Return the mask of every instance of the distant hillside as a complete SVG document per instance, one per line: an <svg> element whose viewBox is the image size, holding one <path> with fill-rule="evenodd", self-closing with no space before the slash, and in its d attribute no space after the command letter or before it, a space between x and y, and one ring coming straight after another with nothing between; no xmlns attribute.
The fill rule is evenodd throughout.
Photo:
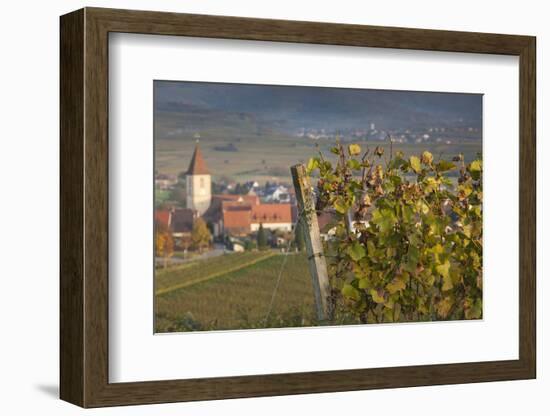
<svg viewBox="0 0 550 416"><path fill-rule="evenodd" d="M166 134L175 129L199 130L218 129L235 129L259 135L265 130L271 131L290 132L302 127L335 129L350 128L366 128L372 122L380 129L413 128L431 126L464 126L481 127L482 117L482 96L478 94L461 94L372 90L252 85L155 81L155 109L156 123L159 128L167 127Z"/></svg>

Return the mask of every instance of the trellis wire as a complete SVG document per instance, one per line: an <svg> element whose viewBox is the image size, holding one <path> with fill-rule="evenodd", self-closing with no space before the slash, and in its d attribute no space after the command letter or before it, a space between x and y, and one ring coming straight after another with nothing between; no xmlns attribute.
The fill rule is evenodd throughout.
<svg viewBox="0 0 550 416"><path fill-rule="evenodd" d="M273 290L271 299L266 316L264 320L264 325L266 325L268 321L269 317L271 313L279 286L282 279L282 273L286 264L288 256L292 243L293 239L295 239L298 225L303 218L304 210L298 214L296 222L291 237L288 242L284 257L279 270L278 275L275 286Z"/></svg>

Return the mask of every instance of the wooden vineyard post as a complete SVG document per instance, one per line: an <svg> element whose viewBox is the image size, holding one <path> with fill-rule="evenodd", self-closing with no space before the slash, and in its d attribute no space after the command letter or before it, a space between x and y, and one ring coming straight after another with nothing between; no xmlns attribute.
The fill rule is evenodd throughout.
<svg viewBox="0 0 550 416"><path fill-rule="evenodd" d="M330 297L331 292L326 262L323 252L323 247L316 213L312 187L304 165L300 164L291 167L291 171L298 205L298 220L301 220L305 226L301 228L304 232L308 262L312 279L318 319L323 321L331 318L332 312Z"/></svg>

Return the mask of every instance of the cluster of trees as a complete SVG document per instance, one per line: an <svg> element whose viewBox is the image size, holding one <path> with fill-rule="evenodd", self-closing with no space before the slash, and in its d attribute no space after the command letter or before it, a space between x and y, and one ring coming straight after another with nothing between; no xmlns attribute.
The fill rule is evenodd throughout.
<svg viewBox="0 0 550 416"><path fill-rule="evenodd" d="M259 229L257 235L257 245L259 250L266 250L268 247L268 242L266 230L264 229L263 224L260 223Z"/></svg>
<svg viewBox="0 0 550 416"><path fill-rule="evenodd" d="M191 249L192 249L201 253L205 250L204 249L209 247L212 237L210 232L205 222L202 218L198 218L194 221L193 228L191 234Z"/></svg>
<svg viewBox="0 0 550 416"><path fill-rule="evenodd" d="M194 223L190 238L182 238L178 243L180 248L186 251L186 250L191 249L200 253L210 246L212 237L207 225L202 218L198 218ZM176 245L170 229L161 224L157 223L155 229L155 246L156 256L163 259L163 265L166 269L169 259L173 256Z"/></svg>
<svg viewBox="0 0 550 416"><path fill-rule="evenodd" d="M300 251L305 251L305 241L302 227L301 222L298 222L294 231L294 238L292 242L292 247ZM260 224L256 237L257 248L260 250L267 250L270 246L268 232L264 229L263 224ZM287 235L286 238L293 238Z"/></svg>
<svg viewBox="0 0 550 416"><path fill-rule="evenodd" d="M163 267L166 268L169 260L172 256L174 252L174 240L171 231L166 227L159 223L157 223L155 227L155 256L163 259Z"/></svg>

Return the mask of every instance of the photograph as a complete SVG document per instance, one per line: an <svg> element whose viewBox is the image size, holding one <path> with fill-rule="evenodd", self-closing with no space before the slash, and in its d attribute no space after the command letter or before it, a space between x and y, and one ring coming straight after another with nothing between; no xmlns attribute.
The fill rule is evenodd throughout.
<svg viewBox="0 0 550 416"><path fill-rule="evenodd" d="M155 333L372 324L482 319L482 302L482 182L482 94L273 85L260 85L154 80L154 179Z"/></svg>

